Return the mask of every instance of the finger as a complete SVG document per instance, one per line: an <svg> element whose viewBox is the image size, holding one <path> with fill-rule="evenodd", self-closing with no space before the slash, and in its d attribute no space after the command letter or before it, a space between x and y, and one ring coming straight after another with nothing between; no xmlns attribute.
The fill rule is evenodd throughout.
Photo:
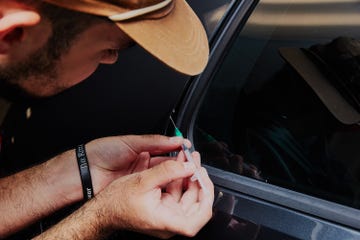
<svg viewBox="0 0 360 240"><path fill-rule="evenodd" d="M197 159L199 166L201 166L201 156L199 152L195 151L194 154L195 154L194 158Z"/></svg>
<svg viewBox="0 0 360 240"><path fill-rule="evenodd" d="M171 223L168 227L168 230L182 235L189 236L194 236L210 219L212 215L212 208L214 196L213 191L213 186L211 181L205 169L201 167L200 172L201 177L204 179L205 186L209 190L205 192L198 186L195 185L199 192L199 194L193 193L194 195L191 197L198 195L199 197L198 201L189 201L186 211L183 211L183 214L171 214Z"/></svg>
<svg viewBox="0 0 360 240"><path fill-rule="evenodd" d="M133 169L132 169L131 173L138 172L142 171L149 168L150 156L151 155L147 152L143 152L141 153L140 153L135 161L132 165Z"/></svg>
<svg viewBox="0 0 360 240"><path fill-rule="evenodd" d="M182 208L186 213L194 203L198 202L200 189L198 182L194 181L189 181L188 184L186 191L183 194L180 201Z"/></svg>
<svg viewBox="0 0 360 240"><path fill-rule="evenodd" d="M196 151L195 151L191 153L191 155L197 168L200 168L201 167L200 158L200 153ZM196 181L197 179L195 175L193 175L190 180L192 181Z"/></svg>
<svg viewBox="0 0 360 240"><path fill-rule="evenodd" d="M195 169L195 165L191 163L187 162L179 162L170 160L161 163L150 169L141 172L141 176L143 179L145 189L153 189L159 186L166 185L177 179L186 178L194 174Z"/></svg>
<svg viewBox="0 0 360 240"><path fill-rule="evenodd" d="M199 230L209 221L212 216L212 204L205 202L198 202L191 204L189 209L183 215L179 214L174 214L171 218L171 224L168 228L168 230L184 236L192 237L196 235Z"/></svg>
<svg viewBox="0 0 360 240"><path fill-rule="evenodd" d="M199 199L200 203L202 201L207 201L211 203L211 205L214 199L214 186L205 168L203 167L198 170L200 170L199 172L203 183L206 190L202 189L200 190Z"/></svg>
<svg viewBox="0 0 360 240"><path fill-rule="evenodd" d="M153 155L156 154L162 154L170 152L179 149L184 142L184 138L180 137L171 137L159 135L129 135L125 136L119 136L118 139L126 144L130 148L137 153L144 152L148 152Z"/></svg>
<svg viewBox="0 0 360 240"><path fill-rule="evenodd" d="M153 166L157 165L162 162L169 160L176 160L177 158L177 156L159 156L155 157L152 157L151 159L149 168L153 167ZM196 151L191 154L194 154L193 157L195 161L195 165L199 167L200 167L200 154ZM189 140L184 140L187 141Z"/></svg>
<svg viewBox="0 0 360 240"><path fill-rule="evenodd" d="M180 178L175 180L169 184L168 184L166 188L166 192L170 194L173 197L174 201L178 202L181 198L183 191L183 186L184 182L183 179ZM181 162L185 162L185 157L183 153L181 152L180 152L177 157L177 160L175 161Z"/></svg>
<svg viewBox="0 0 360 240"><path fill-rule="evenodd" d="M187 139L184 139L184 142L183 143L186 147L190 149L192 145L191 143L192 142Z"/></svg>
<svg viewBox="0 0 360 240"><path fill-rule="evenodd" d="M189 221L181 221L181 219L174 219L174 221L179 220L177 227L179 229L184 229L190 227L190 233L192 230L194 235L198 231L209 221L212 216L213 210L212 212L213 207L214 195L214 187L207 173L205 168L200 168L200 174L207 189L206 192L202 190L199 185L195 185L195 183L189 183L193 184L195 190L195 188L199 191L196 195L196 191L189 193L186 205L186 216ZM196 196L200 197L195 201Z"/></svg>
<svg viewBox="0 0 360 240"><path fill-rule="evenodd" d="M191 153L192 157L197 168L200 168L201 166L201 160L200 153L196 151L195 151Z"/></svg>
<svg viewBox="0 0 360 240"><path fill-rule="evenodd" d="M174 161L176 160L176 156L173 157L169 156L160 156L158 157L152 157L149 164L149 168L151 168L163 162L168 160L172 160Z"/></svg>
<svg viewBox="0 0 360 240"><path fill-rule="evenodd" d="M200 187L199 183L196 178L194 174L191 178L191 180L188 184L188 188L184 194L183 195L181 202L183 204L183 208L186 210L188 210L193 203L198 201L199 197ZM204 177L203 174L205 173L201 174L200 157L200 153L195 151L195 152L192 153L192 156L194 161L197 166L201 178L207 178L206 174L206 172Z"/></svg>

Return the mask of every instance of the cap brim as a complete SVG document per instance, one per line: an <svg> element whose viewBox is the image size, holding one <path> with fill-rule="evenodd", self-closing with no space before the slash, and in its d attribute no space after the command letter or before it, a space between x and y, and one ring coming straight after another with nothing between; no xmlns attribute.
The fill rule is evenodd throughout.
<svg viewBox="0 0 360 240"><path fill-rule="evenodd" d="M320 99L333 115L341 122L345 124L352 124L356 123L360 121L360 115L341 95L325 76L318 68L315 63L312 62L301 49L295 48L280 48L279 51L281 55L289 65L293 67L296 72L303 78L314 91Z"/></svg>
<svg viewBox="0 0 360 240"><path fill-rule="evenodd" d="M154 20L148 20L126 21L116 23L120 28L142 47L158 59L172 68L182 73L190 75L197 75L203 71L208 61L209 50L208 41L205 30L197 16L184 0L175 0L175 6L171 12L163 18Z"/></svg>

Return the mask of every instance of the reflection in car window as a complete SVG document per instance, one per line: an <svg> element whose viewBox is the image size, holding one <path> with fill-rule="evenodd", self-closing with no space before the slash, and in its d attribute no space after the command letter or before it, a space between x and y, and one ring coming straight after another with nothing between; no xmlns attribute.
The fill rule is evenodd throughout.
<svg viewBox="0 0 360 240"><path fill-rule="evenodd" d="M354 1L282 1L266 0L259 3L234 41L210 86L200 109L194 129L194 143L197 150L201 152L203 162L209 165L308 194L351 206L360 209L360 110L360 42L358 2Z"/></svg>

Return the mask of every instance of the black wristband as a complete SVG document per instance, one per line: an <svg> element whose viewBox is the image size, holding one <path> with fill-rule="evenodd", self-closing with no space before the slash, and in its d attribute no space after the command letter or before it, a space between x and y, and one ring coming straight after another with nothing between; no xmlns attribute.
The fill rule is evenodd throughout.
<svg viewBox="0 0 360 240"><path fill-rule="evenodd" d="M76 156L79 169L82 186L84 199L88 200L94 197L92 182L90 172L89 166L87 158L84 144L83 144L76 146Z"/></svg>

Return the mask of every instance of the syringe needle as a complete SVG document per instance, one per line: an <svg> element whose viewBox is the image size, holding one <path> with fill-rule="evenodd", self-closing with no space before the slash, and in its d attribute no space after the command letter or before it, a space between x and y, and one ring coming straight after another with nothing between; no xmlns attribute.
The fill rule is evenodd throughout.
<svg viewBox="0 0 360 240"><path fill-rule="evenodd" d="M196 167L194 174L194 175L196 179L199 183L200 186L206 194L208 192L207 188L206 188L204 183L200 175L199 169L197 168ZM182 148L186 157L188 161L192 163L196 166L194 159L192 157L190 152L188 148L187 148L183 143Z"/></svg>
<svg viewBox="0 0 360 240"><path fill-rule="evenodd" d="M199 183L200 187L203 189L204 193L207 193L208 191L200 175L199 169L197 168L196 167L194 174L194 175L196 179ZM189 148L186 147L185 144L182 144L182 148L184 152L185 156L188 161L192 163L196 166L197 166L190 152ZM174 127L175 131L175 136L179 136L183 137L182 133L181 132L176 126L171 116L170 115L170 119Z"/></svg>

